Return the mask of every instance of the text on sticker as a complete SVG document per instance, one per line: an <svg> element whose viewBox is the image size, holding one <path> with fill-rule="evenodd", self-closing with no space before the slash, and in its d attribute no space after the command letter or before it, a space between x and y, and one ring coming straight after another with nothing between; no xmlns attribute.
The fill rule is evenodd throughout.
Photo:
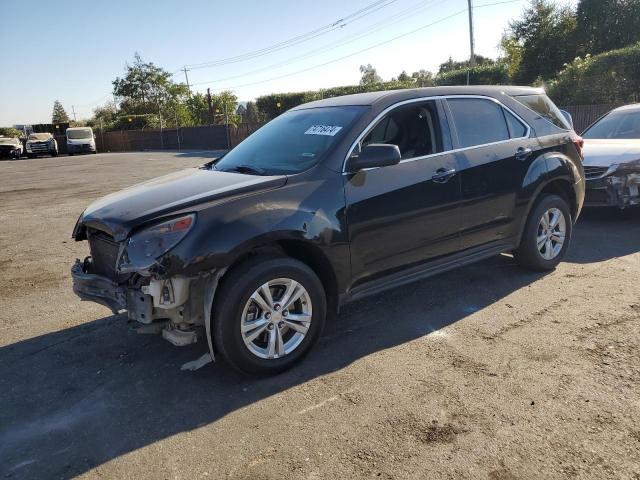
<svg viewBox="0 0 640 480"><path fill-rule="evenodd" d="M313 125L304 133L307 135L317 135L334 136L343 128L340 126L318 125Z"/></svg>

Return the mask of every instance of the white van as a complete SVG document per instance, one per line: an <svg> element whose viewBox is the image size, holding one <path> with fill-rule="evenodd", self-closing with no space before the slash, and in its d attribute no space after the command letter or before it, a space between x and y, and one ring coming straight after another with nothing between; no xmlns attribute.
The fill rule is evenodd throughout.
<svg viewBox="0 0 640 480"><path fill-rule="evenodd" d="M75 127L66 129L67 147L68 155L72 155L75 153L97 153L95 141L95 135L90 127Z"/></svg>

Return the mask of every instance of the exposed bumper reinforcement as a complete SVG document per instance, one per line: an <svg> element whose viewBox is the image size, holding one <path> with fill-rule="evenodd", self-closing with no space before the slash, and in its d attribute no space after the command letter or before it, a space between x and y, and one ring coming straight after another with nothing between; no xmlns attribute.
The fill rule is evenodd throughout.
<svg viewBox="0 0 640 480"><path fill-rule="evenodd" d="M71 270L73 285L73 291L84 301L92 301L106 306L111 309L114 314L120 313L126 309L126 291L108 278L93 274L84 272L83 264L78 258Z"/></svg>

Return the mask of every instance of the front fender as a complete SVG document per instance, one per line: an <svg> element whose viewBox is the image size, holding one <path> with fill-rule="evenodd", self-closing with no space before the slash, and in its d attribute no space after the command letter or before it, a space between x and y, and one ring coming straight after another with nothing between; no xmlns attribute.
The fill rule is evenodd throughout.
<svg viewBox="0 0 640 480"><path fill-rule="evenodd" d="M345 202L340 175L334 172L328 172L328 177L306 181L292 181L280 188L199 211L195 227L181 243L160 259L159 273L168 276L176 274L191 276L204 272L229 266L250 251L263 246L289 240L306 243L322 251L325 258L330 259L331 267L336 273L345 271L345 265L350 265L348 240L344 218Z"/></svg>

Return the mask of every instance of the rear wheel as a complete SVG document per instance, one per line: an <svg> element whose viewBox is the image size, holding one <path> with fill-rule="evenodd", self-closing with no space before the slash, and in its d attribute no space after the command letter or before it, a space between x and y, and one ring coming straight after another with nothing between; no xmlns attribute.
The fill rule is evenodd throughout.
<svg viewBox="0 0 640 480"><path fill-rule="evenodd" d="M564 257L570 242L572 231L572 220L568 204L562 197L551 194L546 194L538 200L528 217L519 248L514 253L515 260L523 267L537 271L546 271L553 270Z"/></svg>
<svg viewBox="0 0 640 480"><path fill-rule="evenodd" d="M326 314L326 298L322 283L309 267L294 259L285 257L274 259L258 258L243 265L231 272L224 280L214 302L214 318L213 339L217 351L235 368L249 374L273 374L288 369L300 361L307 354L318 339L324 326Z"/></svg>

